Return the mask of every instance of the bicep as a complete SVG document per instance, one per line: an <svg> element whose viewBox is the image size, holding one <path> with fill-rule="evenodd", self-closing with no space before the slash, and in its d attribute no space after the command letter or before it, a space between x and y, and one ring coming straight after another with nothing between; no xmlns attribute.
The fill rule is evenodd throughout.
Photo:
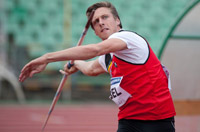
<svg viewBox="0 0 200 132"><path fill-rule="evenodd" d="M98 75L106 72L99 63L97 58L96 60L88 61L89 62L83 61L75 61L75 64L78 69L84 74L90 76L96 76Z"/></svg>
<svg viewBox="0 0 200 132"><path fill-rule="evenodd" d="M90 68L89 66L90 70L89 68L90 74L90 76L97 76L98 75L106 72L99 63L98 59L88 62L90 63Z"/></svg>

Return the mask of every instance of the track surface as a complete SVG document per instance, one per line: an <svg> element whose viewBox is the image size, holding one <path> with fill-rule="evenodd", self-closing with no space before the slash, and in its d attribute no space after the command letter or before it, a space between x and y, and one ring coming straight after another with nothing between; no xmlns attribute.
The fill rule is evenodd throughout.
<svg viewBox="0 0 200 132"><path fill-rule="evenodd" d="M64 105L57 105L52 113L44 132L116 132L117 128L117 114L118 110L116 106L111 104L89 104L75 105L68 104ZM0 105L0 132L40 132L44 122L49 109L49 105L43 105L45 106L39 105ZM192 116L176 116L176 132L200 132L200 115L194 115Z"/></svg>

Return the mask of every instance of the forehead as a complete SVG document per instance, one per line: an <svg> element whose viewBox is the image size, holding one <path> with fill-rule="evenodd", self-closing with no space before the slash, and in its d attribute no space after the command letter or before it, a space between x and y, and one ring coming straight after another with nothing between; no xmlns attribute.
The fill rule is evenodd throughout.
<svg viewBox="0 0 200 132"><path fill-rule="evenodd" d="M94 20L102 16L108 14L106 15L111 14L112 16L111 10L109 8L103 7L99 7L101 8L96 9L94 14L93 19Z"/></svg>

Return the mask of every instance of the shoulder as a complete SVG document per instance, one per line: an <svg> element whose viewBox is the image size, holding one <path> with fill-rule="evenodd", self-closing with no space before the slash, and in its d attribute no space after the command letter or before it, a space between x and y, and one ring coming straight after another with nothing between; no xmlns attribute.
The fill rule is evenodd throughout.
<svg viewBox="0 0 200 132"><path fill-rule="evenodd" d="M149 53L149 50L148 43L145 39L145 38L138 34L134 32L125 30L123 30L111 35L110 38L118 38L122 40L126 43L128 49L123 50L115 52L114 55L118 56L117 57L129 62L136 64L140 64L145 62L148 57Z"/></svg>
<svg viewBox="0 0 200 132"><path fill-rule="evenodd" d="M126 30L120 30L120 31L115 33L111 35L108 39L113 38L118 38L122 40L127 44L131 43L136 44L140 43L141 45L141 43L145 44L147 43L146 39L137 33L132 31Z"/></svg>
<svg viewBox="0 0 200 132"><path fill-rule="evenodd" d="M120 30L120 31L113 34L109 37L109 39L113 38L117 38L123 40L126 44L129 49L131 49L137 47L143 47L147 48L147 43L148 43L145 38L140 35L137 33L132 31L126 30Z"/></svg>
<svg viewBox="0 0 200 132"><path fill-rule="evenodd" d="M143 37L135 32L127 30L121 30L117 32L112 34L109 38L118 37L128 37L135 38L139 38L143 39Z"/></svg>

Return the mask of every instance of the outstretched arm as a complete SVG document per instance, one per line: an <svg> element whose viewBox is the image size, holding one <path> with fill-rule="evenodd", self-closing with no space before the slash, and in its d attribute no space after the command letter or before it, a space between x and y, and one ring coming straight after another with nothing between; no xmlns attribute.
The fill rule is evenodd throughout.
<svg viewBox="0 0 200 132"><path fill-rule="evenodd" d="M82 46L75 47L59 51L50 53L48 53L30 62L26 65L23 68L19 77L19 81L23 82L23 81L29 77L31 77L36 73L42 72L44 70L48 63L59 61L76 60L85 60L90 59L94 57L113 52L125 49L127 48L126 43L119 39L108 39L97 44L93 44ZM80 67L79 67L80 69L82 68Z"/></svg>

